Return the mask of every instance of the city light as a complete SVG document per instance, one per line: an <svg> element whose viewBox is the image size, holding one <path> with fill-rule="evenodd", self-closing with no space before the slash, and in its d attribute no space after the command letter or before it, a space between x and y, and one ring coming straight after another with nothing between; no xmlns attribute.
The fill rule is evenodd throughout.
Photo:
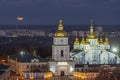
<svg viewBox="0 0 120 80"><path fill-rule="evenodd" d="M73 73L74 69L71 65L70 70L71 73L72 71Z"/></svg>
<svg viewBox="0 0 120 80"><path fill-rule="evenodd" d="M112 47L112 51L116 53L117 51L118 53L118 49L114 47L113 49Z"/></svg>
<svg viewBox="0 0 120 80"><path fill-rule="evenodd" d="M66 0L62 1L58 0L29 0L0 0L0 80L120 80L120 40L120 15L119 17L120 9L120 0L99 0L99 2L96 0L91 1L71 0L72 1Z"/></svg>
<svg viewBox="0 0 120 80"><path fill-rule="evenodd" d="M52 76L53 76L52 72L46 72L44 75L44 79L47 80L52 80Z"/></svg>
<svg viewBox="0 0 120 80"><path fill-rule="evenodd" d="M54 74L55 72L55 67L50 67L50 72L51 70Z"/></svg>
<svg viewBox="0 0 120 80"><path fill-rule="evenodd" d="M21 56L22 55L26 53L24 51L20 51Z"/></svg>

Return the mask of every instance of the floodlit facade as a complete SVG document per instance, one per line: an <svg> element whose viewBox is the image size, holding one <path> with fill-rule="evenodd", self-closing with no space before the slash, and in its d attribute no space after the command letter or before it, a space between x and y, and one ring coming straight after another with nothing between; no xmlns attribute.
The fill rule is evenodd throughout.
<svg viewBox="0 0 120 80"><path fill-rule="evenodd" d="M119 57L115 54L109 51L110 47L109 41L107 36L104 41L102 37L99 38L95 35L93 27L91 23L90 30L90 31L86 38L83 37L81 41L78 40L78 38L76 38L73 46L73 51L72 49L70 53L70 47L68 43L68 37L66 32L64 31L63 26L62 19L60 19L59 22L58 26L58 30L55 33L53 38L52 53L52 59L50 60L49 61L37 56L32 56L34 55L24 53L24 52L12 55L8 57L8 63L12 71L17 72L15 73L23 78L21 79L38 79L42 80L47 79L52 80L52 76L69 76L73 75L73 77L81 78L86 79L90 77L91 77L91 79L95 78L98 74L99 70L101 66L104 66L104 64L117 64L119 63ZM111 68L112 65L110 65ZM83 73L86 72L86 74ZM77 71L79 72L76 72ZM82 75L84 76L81 76Z"/></svg>
<svg viewBox="0 0 120 80"><path fill-rule="evenodd" d="M17 54L10 55L8 58L8 63L10 67L10 70L14 72L16 72L17 76L18 75L23 79L39 79L43 80L44 78L44 74L49 71L49 67L48 69L49 65L48 62L44 59L43 58L34 56L30 54L24 54L26 53L22 54L17 53Z"/></svg>
<svg viewBox="0 0 120 80"><path fill-rule="evenodd" d="M75 66L74 62L70 61L70 51L69 53L70 49L70 46L68 44L68 40L67 33L62 29L64 28L62 22L61 18L59 21L58 30L55 32L55 36L53 38L52 53L52 59L54 60L49 62L50 67L50 71L52 71L54 75L56 75L60 76L61 74L61 76L68 75L72 75L72 74L74 70L74 66Z"/></svg>
<svg viewBox="0 0 120 80"><path fill-rule="evenodd" d="M78 40L78 38L76 38L73 46L75 48L71 51L70 55L70 59L76 62L76 64L115 64L119 63L119 57L115 54L109 51L110 50L110 46L109 41L107 36L104 41L102 37L98 38L95 34L94 32L94 28L92 24L91 23L90 30L90 31L86 38L83 37L81 41Z"/></svg>

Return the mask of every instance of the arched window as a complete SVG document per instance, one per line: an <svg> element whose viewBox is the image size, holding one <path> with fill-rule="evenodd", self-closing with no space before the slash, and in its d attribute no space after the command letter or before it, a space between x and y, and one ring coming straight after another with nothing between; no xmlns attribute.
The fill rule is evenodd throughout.
<svg viewBox="0 0 120 80"><path fill-rule="evenodd" d="M64 57L63 50L61 50L61 57Z"/></svg>

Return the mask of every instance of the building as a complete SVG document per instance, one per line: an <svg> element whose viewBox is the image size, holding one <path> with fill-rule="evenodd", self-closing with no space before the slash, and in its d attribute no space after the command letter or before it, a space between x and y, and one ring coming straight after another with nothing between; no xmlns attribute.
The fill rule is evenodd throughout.
<svg viewBox="0 0 120 80"><path fill-rule="evenodd" d="M24 53L18 53L16 54L10 55L8 58L8 63L10 67L10 70L14 72L23 79L43 79L44 77L44 75L47 71L48 73L49 64L46 62L48 61L40 57L34 56L30 54Z"/></svg>
<svg viewBox="0 0 120 80"><path fill-rule="evenodd" d="M119 56L118 58L117 54L115 54L109 51L110 47L108 37L104 38L106 39L104 41L102 37L98 38L94 32L93 24L92 26L91 24L89 33L85 39L84 36L80 42L78 39L79 38L76 38L73 46L74 46L74 48L71 52L70 54L71 60L75 61L77 65L78 64L115 64L119 63Z"/></svg>
<svg viewBox="0 0 120 80"><path fill-rule="evenodd" d="M95 35L93 26L91 24L90 29L90 30L86 38L83 37L81 41L78 40L78 38L76 38L73 46L74 47L73 50L70 51L70 47L68 43L68 38L67 34L64 30L62 19L60 19L59 22L58 26L58 30L55 33L53 38L52 53L52 57L50 60L46 60L40 57L31 55L32 54L27 54L23 52L17 54L11 55L8 58L8 63L12 71L17 72L15 73L21 77L19 78L26 79L38 79L42 80L48 78L50 79L48 80L52 80L51 76L52 78L53 74L55 77L60 76L72 76L82 79L80 78L85 79L90 78L92 79L98 76L99 69L103 67L101 66L105 66L105 70L107 64L117 64L119 63L119 57L115 54L109 51L110 47L108 39L108 37L106 37L104 41L102 37L99 38ZM108 65L107 68L111 69L115 68L110 65ZM120 65L116 65L118 66ZM79 72L76 72L77 71ZM91 77L92 76L94 77Z"/></svg>
<svg viewBox="0 0 120 80"><path fill-rule="evenodd" d="M55 76L57 76L72 75L75 68L75 63L72 61L70 61L70 51L69 53L70 49L70 46L68 44L68 39L67 34L64 30L63 27L64 29L62 22L61 18L59 21L58 29L55 33L55 36L53 37L52 54L52 60L50 61L46 61L42 58L40 57L36 57L29 54L26 54L22 52L22 53L15 54L8 57L8 64L10 65L10 69L15 72L22 77L26 79L30 79L39 78L40 74L41 75L44 77L44 75L47 71L51 71ZM41 74L42 72L43 74Z"/></svg>
<svg viewBox="0 0 120 80"><path fill-rule="evenodd" d="M9 80L10 76L10 70L9 66L4 65L0 64L0 80Z"/></svg>
<svg viewBox="0 0 120 80"><path fill-rule="evenodd" d="M70 61L70 57L69 59L70 55L70 51L69 53L70 49L70 46L68 44L68 39L67 34L64 30L63 27L64 29L61 18L59 21L58 29L55 33L55 36L53 38L52 53L52 59L54 60L49 62L50 67L50 71L52 71L54 75L56 75L60 76L61 74L61 76L68 75L72 75L72 74L74 70L74 64L75 66L74 62Z"/></svg>
<svg viewBox="0 0 120 80"><path fill-rule="evenodd" d="M64 29L61 18L59 21L58 29L55 33L55 36L53 37L52 54L52 59L51 61L47 61L44 59L40 57L31 55L32 54L28 54L24 52L19 53L11 55L8 58L8 63L10 67L11 70L13 71L22 78L25 79L34 79L45 78L47 73L48 72L50 71L56 76L73 75L72 74L75 68L75 65L73 61L70 61L70 51L69 53L70 49L70 46L68 44L68 39L67 34L64 30L63 27Z"/></svg>
<svg viewBox="0 0 120 80"><path fill-rule="evenodd" d="M99 80L97 79L102 80L106 79L105 78L104 75L105 73L106 78L108 75L109 79L112 73L113 75L115 70L116 72L117 68L116 69L115 65L105 65L103 64L104 65L98 64L93 64L87 65L79 64L75 66L76 71L73 73L74 78L78 80L82 80L80 79L85 80ZM107 80L114 80L114 78L110 79ZM120 65L118 64L116 65L116 66Z"/></svg>

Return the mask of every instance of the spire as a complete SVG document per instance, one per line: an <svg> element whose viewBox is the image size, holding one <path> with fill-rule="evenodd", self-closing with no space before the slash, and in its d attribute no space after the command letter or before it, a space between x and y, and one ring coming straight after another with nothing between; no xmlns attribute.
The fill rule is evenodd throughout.
<svg viewBox="0 0 120 80"><path fill-rule="evenodd" d="M83 36L82 39L81 44L85 44L85 40Z"/></svg>
<svg viewBox="0 0 120 80"><path fill-rule="evenodd" d="M85 43L88 44L89 44L89 39L88 41L87 37Z"/></svg>
<svg viewBox="0 0 120 80"><path fill-rule="evenodd" d="M58 29L55 33L55 37L66 37L67 35L67 34L63 29L63 27L62 18L60 18L58 26Z"/></svg>
<svg viewBox="0 0 120 80"><path fill-rule="evenodd" d="M93 20L91 18L90 23L90 34L93 34L94 30L93 27Z"/></svg>
<svg viewBox="0 0 120 80"><path fill-rule="evenodd" d="M97 42L99 45L99 38L97 36Z"/></svg>
<svg viewBox="0 0 120 80"><path fill-rule="evenodd" d="M88 35L87 36L88 39L93 38L91 39L96 38L96 35L94 33L93 22L92 18L90 21L90 31Z"/></svg>
<svg viewBox="0 0 120 80"><path fill-rule="evenodd" d="M80 44L78 39L77 36L74 42L74 45L79 45Z"/></svg>
<svg viewBox="0 0 120 80"><path fill-rule="evenodd" d="M103 40L101 35L99 43L102 44L103 44Z"/></svg>
<svg viewBox="0 0 120 80"><path fill-rule="evenodd" d="M91 27L93 24L93 20L91 18L90 23Z"/></svg>
<svg viewBox="0 0 120 80"><path fill-rule="evenodd" d="M106 36L104 44L107 45L109 44L108 37Z"/></svg>
<svg viewBox="0 0 120 80"><path fill-rule="evenodd" d="M59 31L63 30L63 27L62 18L61 16L59 22L58 26L58 30L61 30Z"/></svg>

